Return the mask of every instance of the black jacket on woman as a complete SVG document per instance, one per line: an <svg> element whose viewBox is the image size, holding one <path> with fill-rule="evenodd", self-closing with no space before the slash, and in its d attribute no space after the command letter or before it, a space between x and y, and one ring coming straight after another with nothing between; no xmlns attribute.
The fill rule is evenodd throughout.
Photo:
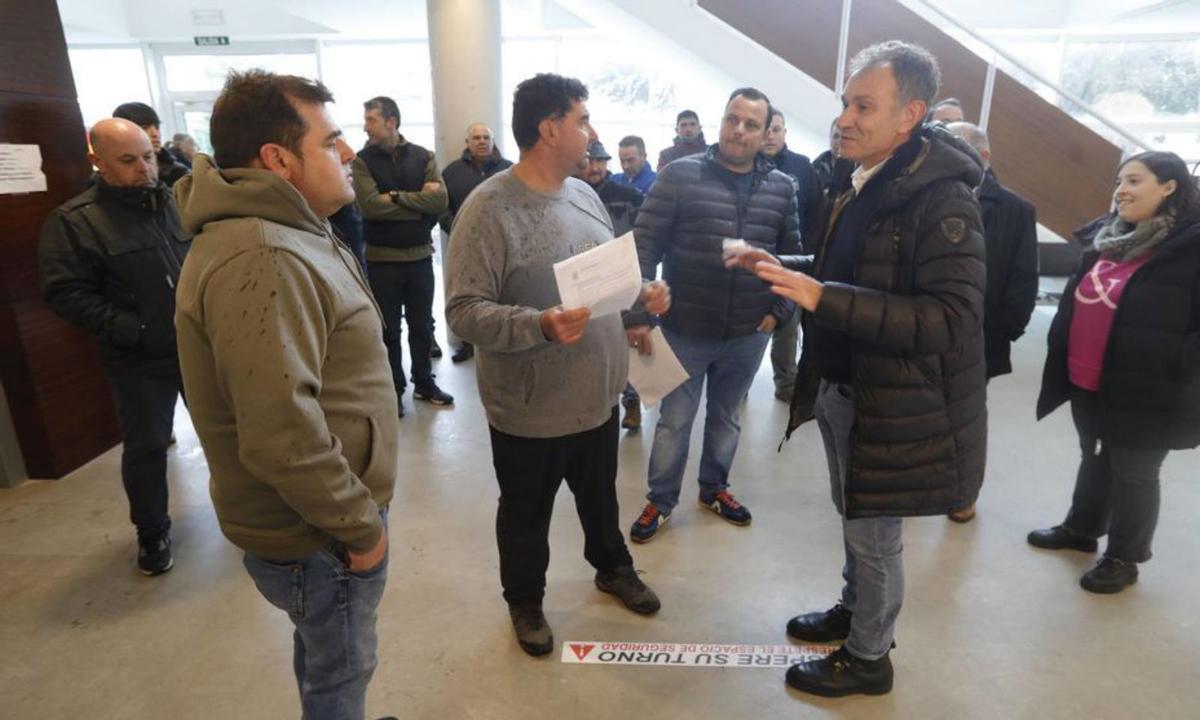
<svg viewBox="0 0 1200 720"><path fill-rule="evenodd" d="M1114 315L1111 333L1105 350L1099 393L1101 410L1099 438L1116 447L1186 449L1200 445L1200 215L1178 222L1172 232L1128 281ZM1069 281L1048 334L1048 350L1036 415L1040 420L1069 399L1071 392L1067 363L1069 335L1077 285L1100 257L1099 253L1090 247L1081 257L1079 268Z"/></svg>
<svg viewBox="0 0 1200 720"><path fill-rule="evenodd" d="M986 387L983 326L986 254L979 205L972 190L981 180L982 168L974 153L958 138L939 126L924 128L909 141L920 147L901 147L892 159L916 158L902 168L883 168L887 185L856 252L853 284L827 282L815 313L805 313L804 349L799 366L788 431L812 418L820 379L809 343L813 323L845 334L851 342L850 372L855 410L844 512L847 518L946 514L973 504L983 481L986 454ZM806 271L804 258L784 258L785 266ZM815 275L819 275L824 247L817 248ZM836 232L832 227L825 232L823 244Z"/></svg>

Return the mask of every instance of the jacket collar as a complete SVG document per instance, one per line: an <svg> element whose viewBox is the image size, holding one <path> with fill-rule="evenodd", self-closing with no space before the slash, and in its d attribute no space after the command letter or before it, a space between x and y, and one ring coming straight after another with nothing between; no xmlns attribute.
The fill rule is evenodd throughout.
<svg viewBox="0 0 1200 720"><path fill-rule="evenodd" d="M160 180L153 187L119 187L111 185L105 181L103 177L96 174L96 186L98 194L105 200L133 207L145 206L152 210L156 210L164 204L168 194L166 185Z"/></svg>

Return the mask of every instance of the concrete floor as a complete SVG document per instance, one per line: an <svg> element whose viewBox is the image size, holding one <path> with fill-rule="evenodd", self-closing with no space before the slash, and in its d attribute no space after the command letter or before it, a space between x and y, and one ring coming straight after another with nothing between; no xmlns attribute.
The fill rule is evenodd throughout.
<svg viewBox="0 0 1200 720"><path fill-rule="evenodd" d="M1171 454L1163 471L1163 507L1154 560L1142 567L1141 582L1117 596L1093 596L1077 587L1078 576L1094 561L1088 554L1038 552L1025 544L1026 531L1058 522L1067 507L1078 452L1066 411L1036 425L1032 416L1050 308L1039 308L1029 334L1015 347L1016 374L991 383L991 457L978 520L964 527L931 517L905 523L908 595L899 623L895 690L885 697L822 700L786 690L782 670L568 665L524 656L513 640L499 586L493 526L496 495L485 420L474 391L473 366L436 361L439 380L459 401L452 411L417 405L402 422L402 469L391 517L393 557L380 619L380 665L368 695L371 716L488 720L558 718L1200 718L1200 639L1196 615L1200 593L1200 495L1196 451ZM186 415L180 413L170 467L177 567L165 577L147 579L134 572L135 545L120 484L117 448L59 482L33 482L0 493L0 713L7 720L55 718L280 718L300 714L290 663L290 624L259 597L240 565L240 553L220 535L209 501L205 461ZM817 431L810 423L777 455L786 409L773 399L768 363L750 392L733 486L756 516L750 528L731 527L689 501L681 505L661 538L632 552L665 606L656 618L637 617L594 589L572 503L564 486L552 530L553 555L546 609L557 640L783 644L786 618L799 611L827 608L839 595L842 549ZM619 490L625 528L641 509L651 431L622 439ZM698 440L694 440L684 496L694 493Z"/></svg>

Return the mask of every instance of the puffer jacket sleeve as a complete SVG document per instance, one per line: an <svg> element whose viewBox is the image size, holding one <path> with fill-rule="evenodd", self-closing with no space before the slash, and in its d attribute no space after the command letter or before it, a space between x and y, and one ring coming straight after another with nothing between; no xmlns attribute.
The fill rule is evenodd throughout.
<svg viewBox="0 0 1200 720"><path fill-rule="evenodd" d="M982 327L986 273L985 245L978 205L967 186L958 181L948 181L928 189L931 195L916 229L913 293L904 295L833 282L826 283L814 316L815 321L855 338L892 351L928 354L948 352Z"/></svg>
<svg viewBox="0 0 1200 720"><path fill-rule="evenodd" d="M678 197L678 168L663 169L658 176L638 210L634 230L640 268L644 280L651 281L657 277L657 268L668 252L676 218ZM649 324L652 318L638 304L621 316L625 327Z"/></svg>
<svg viewBox="0 0 1200 720"><path fill-rule="evenodd" d="M776 256L796 256L802 252L802 246L799 221L799 204L796 193L792 193L791 197L777 241L775 251ZM791 301L781 296L776 296L772 303L771 313L780 325L789 321L796 309L795 304Z"/></svg>

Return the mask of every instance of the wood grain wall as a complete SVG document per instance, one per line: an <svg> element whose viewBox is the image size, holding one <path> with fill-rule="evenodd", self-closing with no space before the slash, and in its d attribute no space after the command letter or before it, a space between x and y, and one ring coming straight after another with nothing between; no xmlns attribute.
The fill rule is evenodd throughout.
<svg viewBox="0 0 1200 720"><path fill-rule="evenodd" d="M37 144L41 151L49 191L22 195L0 195L0 373L28 474L36 478L59 478L119 442L119 431L109 388L101 372L96 347L89 335L57 318L41 301L37 273L37 250L40 227L52 209L85 189L90 172L86 157L86 139L57 5L53 1L0 0L0 142Z"/></svg>
<svg viewBox="0 0 1200 720"><path fill-rule="evenodd" d="M1109 209L1113 176L1121 154L1118 148L1004 72L997 71L988 129L996 172L1001 182L1037 205L1039 222L1067 238L1072 230ZM699 6L828 87L834 88L842 3L838 0L754 0L698 0ZM895 0L852 0L848 57L870 44L892 38L922 44L937 56L943 75L942 97L956 96L963 104L967 120L978 122L986 78L987 62L949 36Z"/></svg>

